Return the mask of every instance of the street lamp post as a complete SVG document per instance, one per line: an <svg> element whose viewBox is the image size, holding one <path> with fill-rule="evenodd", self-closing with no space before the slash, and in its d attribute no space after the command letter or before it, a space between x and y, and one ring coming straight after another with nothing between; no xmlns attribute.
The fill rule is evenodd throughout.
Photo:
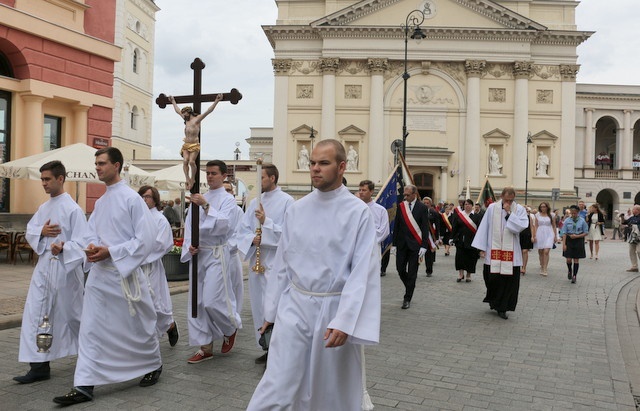
<svg viewBox="0 0 640 411"><path fill-rule="evenodd" d="M420 41L425 38L426 34L422 30L419 25L423 23L425 15L421 10L417 9L412 11L407 15L405 23L403 27L404 35L404 72L402 76L403 80L404 93L403 100L403 115L402 138L403 145L402 148L402 155L406 160L406 149L408 133L407 130L407 82L410 77L407 66L408 64L408 45L409 33L410 27L413 31L410 38Z"/></svg>
<svg viewBox="0 0 640 411"><path fill-rule="evenodd" d="M313 147L315 136L313 126L311 128L311 132L309 136L311 149L311 154L313 151ZM310 185L310 191L313 191L313 183L311 180Z"/></svg>
<svg viewBox="0 0 640 411"><path fill-rule="evenodd" d="M529 132L527 136L527 141L526 160L525 181L525 199L524 201L525 207L528 203L528 181L529 159L529 146L532 142L531 136L531 132Z"/></svg>

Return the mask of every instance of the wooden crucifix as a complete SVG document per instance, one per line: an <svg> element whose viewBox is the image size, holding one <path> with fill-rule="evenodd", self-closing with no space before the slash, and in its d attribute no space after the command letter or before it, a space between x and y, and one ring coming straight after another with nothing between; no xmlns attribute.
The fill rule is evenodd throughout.
<svg viewBox="0 0 640 411"><path fill-rule="evenodd" d="M176 103L189 103L193 104L193 112L200 113L202 102L215 102L218 94L222 94L222 101L228 101L232 104L236 105L243 96L238 90L234 88L228 93L201 94L202 76L202 70L206 67L203 61L197 58L189 65L194 72L193 91L193 95L175 96L173 98ZM198 272L198 254L194 254L192 258L191 287L192 312L191 314L193 318L197 317L197 306L198 302L197 294ZM192 202L190 211L191 215L191 244L195 247L199 247L199 207ZM200 179L199 176L200 154L198 149L196 161L197 169L194 175L193 182L189 191L193 194L199 192ZM172 102L166 94L160 94L156 99L156 104L162 109ZM198 134L198 144L201 141L199 129Z"/></svg>

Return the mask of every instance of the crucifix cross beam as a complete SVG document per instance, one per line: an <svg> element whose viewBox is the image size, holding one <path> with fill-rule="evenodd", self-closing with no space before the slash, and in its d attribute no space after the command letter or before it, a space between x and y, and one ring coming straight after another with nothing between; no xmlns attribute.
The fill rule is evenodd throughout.
<svg viewBox="0 0 640 411"><path fill-rule="evenodd" d="M205 67L204 62L199 58L195 58L190 67L194 72L193 95L173 96L176 103L188 103L193 104L193 111L197 113L201 113L201 103L216 101L217 94L222 94L222 101L228 101L232 104L236 105L243 96L238 90L234 88L228 93L224 93L202 94L201 90L202 82L202 71ZM196 319L197 315L198 298L197 294L198 282L198 254L192 255L191 274L191 281L192 317ZM191 218L191 244L195 247L199 247L199 207L194 203L192 203L190 212ZM199 192L200 179L199 174L200 155L199 150L195 161L198 169L194 171L193 182L190 190L192 194ZM171 102L168 96L164 94L160 94L156 99L156 103L159 108L163 109ZM201 128L198 128L198 143L201 142L200 132Z"/></svg>

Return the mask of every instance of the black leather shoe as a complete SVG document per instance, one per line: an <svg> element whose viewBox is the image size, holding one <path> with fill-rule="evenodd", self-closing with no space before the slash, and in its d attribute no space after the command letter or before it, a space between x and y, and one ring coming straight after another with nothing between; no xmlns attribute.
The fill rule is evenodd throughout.
<svg viewBox="0 0 640 411"><path fill-rule="evenodd" d="M499 317L506 320L508 319L508 315L503 311L499 311L498 314Z"/></svg>
<svg viewBox="0 0 640 411"><path fill-rule="evenodd" d="M50 379L50 372L42 373L37 373L30 370L26 375L13 377L13 380L21 384L27 384L39 381L48 380Z"/></svg>
<svg viewBox="0 0 640 411"><path fill-rule="evenodd" d="M69 393L63 396L55 397L52 401L63 406L68 406L77 404L93 400L93 397L82 393L75 388L73 388Z"/></svg>
<svg viewBox="0 0 640 411"><path fill-rule="evenodd" d="M464 279L462 278L456 278L458 279L455 281L460 282Z"/></svg>
<svg viewBox="0 0 640 411"><path fill-rule="evenodd" d="M160 376L162 371L162 366L156 370L146 374L141 380L139 384L142 387L146 387L154 385L158 382Z"/></svg>
<svg viewBox="0 0 640 411"><path fill-rule="evenodd" d="M268 353L265 353L265 354L255 359L254 362L256 364L266 364L268 357Z"/></svg>
<svg viewBox="0 0 640 411"><path fill-rule="evenodd" d="M401 308L404 309L409 309L410 307L410 302L408 301L404 301Z"/></svg>
<svg viewBox="0 0 640 411"><path fill-rule="evenodd" d="M426 277L432 277L432 273L426 273Z"/></svg>
<svg viewBox="0 0 640 411"><path fill-rule="evenodd" d="M380 275L382 277L386 276L386 272L381 272Z"/></svg>
<svg viewBox="0 0 640 411"><path fill-rule="evenodd" d="M169 341L171 347L174 347L177 343L179 338L179 334L177 325L174 321L173 326L173 327L168 330L167 333Z"/></svg>

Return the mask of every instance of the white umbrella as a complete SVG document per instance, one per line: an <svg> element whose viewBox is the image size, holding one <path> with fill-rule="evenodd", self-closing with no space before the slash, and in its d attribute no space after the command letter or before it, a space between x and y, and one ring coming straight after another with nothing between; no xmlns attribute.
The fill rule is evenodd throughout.
<svg viewBox="0 0 640 411"><path fill-rule="evenodd" d="M173 190L178 191L185 190L185 177L182 164L179 164L149 173L155 177L155 187L162 190ZM200 184L200 190L208 190L206 175L205 171L199 170Z"/></svg>
<svg viewBox="0 0 640 411"><path fill-rule="evenodd" d="M95 168L95 153L97 149L82 143L77 143L53 150L0 164L0 178L27 179L40 180L40 167L44 164L51 161L58 160L64 164L66 169L66 181L100 183ZM128 166L128 177L123 170L122 176L128 178L129 184L134 186L153 185L154 180L154 176L147 172L134 166Z"/></svg>

